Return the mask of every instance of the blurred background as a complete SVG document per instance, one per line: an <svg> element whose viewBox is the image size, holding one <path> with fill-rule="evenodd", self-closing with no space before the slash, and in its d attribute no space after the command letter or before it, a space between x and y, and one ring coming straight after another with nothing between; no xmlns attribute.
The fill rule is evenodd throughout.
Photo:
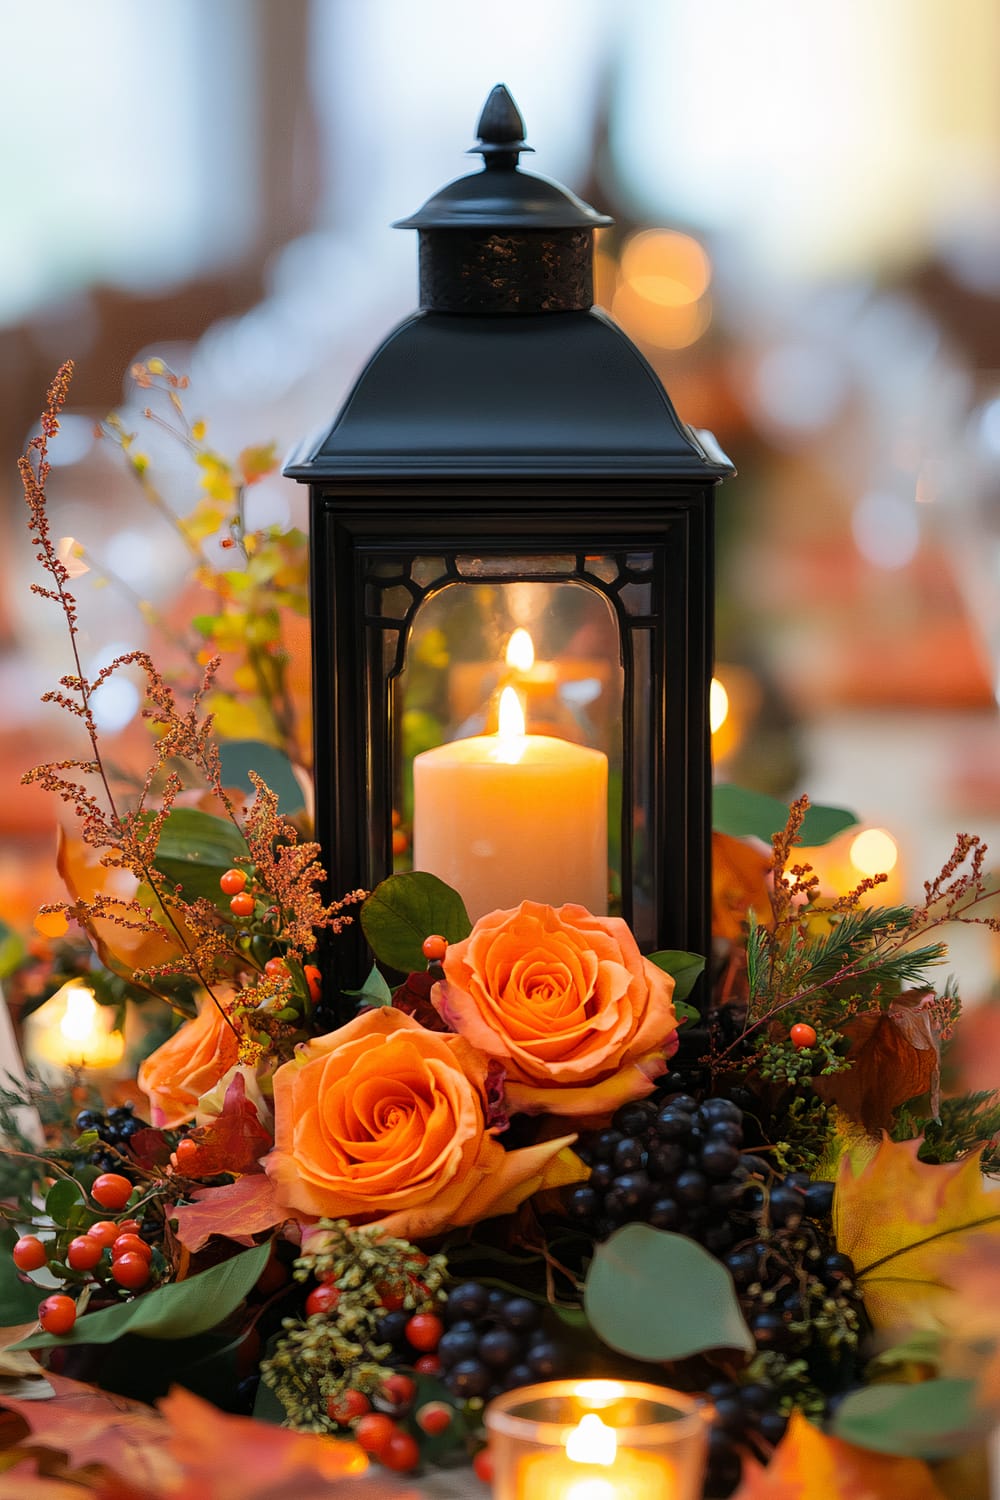
<svg viewBox="0 0 1000 1500"><path fill-rule="evenodd" d="M188 559L113 452L93 439L94 422L126 401L142 412L127 375L135 359L158 354L191 378L186 410L206 419L222 452L275 439L282 450L330 419L368 353L417 300L415 238L387 227L464 170L480 106L497 80L511 87L537 154L524 165L562 181L617 220L599 241L597 296L657 368L683 420L713 429L740 472L721 492L717 653L729 711L716 736L719 776L769 792L850 806L867 828L887 831L874 866L894 863L890 895L916 899L949 853L956 830L978 831L1000 850L1000 17L995 0L755 0L510 0L499 10L450 0L182 0L142 8L127 0L0 0L0 185L4 224L0 248L0 914L28 923L39 900L59 898L48 799L13 787L24 768L52 752L53 718L36 700L67 666L62 620L27 592L33 566L15 465L59 361L77 360L70 412L54 456L53 531L79 537L117 586L78 589L90 669L142 638L141 600L162 606L182 588ZM995 989L997 941L973 928L956 934L954 962L970 1000ZM297 485L273 478L254 488L251 523L304 518ZM179 513L192 509L198 480L164 454L160 482ZM137 707L125 694L102 705L107 731L120 729ZM830 855L849 868L850 839Z"/></svg>

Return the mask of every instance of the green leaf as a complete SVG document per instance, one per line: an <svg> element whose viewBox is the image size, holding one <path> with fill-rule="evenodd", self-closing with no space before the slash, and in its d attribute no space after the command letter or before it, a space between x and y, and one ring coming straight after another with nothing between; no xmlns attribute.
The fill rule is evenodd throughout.
<svg viewBox="0 0 1000 1500"><path fill-rule="evenodd" d="M594 1332L609 1347L631 1357L649 1361L668 1361L720 1347L752 1353L755 1343L740 1310L733 1282L722 1263L688 1237L661 1231L642 1224L628 1224L596 1246L585 1284L584 1307Z"/></svg>
<svg viewBox="0 0 1000 1500"><path fill-rule="evenodd" d="M45 1211L56 1225L65 1225L69 1215L74 1206L82 1202L84 1197L79 1184L70 1178L58 1178L47 1193L45 1201Z"/></svg>
<svg viewBox="0 0 1000 1500"><path fill-rule="evenodd" d="M440 879L426 872L417 871L391 876L379 884L362 906L360 920L366 938L376 957L387 966L403 973L418 971L427 967L421 944L429 935L440 934L450 943L464 939L471 930L471 924L461 897Z"/></svg>
<svg viewBox="0 0 1000 1500"><path fill-rule="evenodd" d="M0 980L9 977L22 963L26 954L26 948L23 938L8 924L0 919Z"/></svg>
<svg viewBox="0 0 1000 1500"><path fill-rule="evenodd" d="M705 967L706 959L700 955L679 950L663 950L648 955L649 961L674 978L675 986L673 998L676 1006L677 1001L687 999Z"/></svg>
<svg viewBox="0 0 1000 1500"><path fill-rule="evenodd" d="M939 1378L913 1384L875 1384L850 1393L837 1409L832 1429L836 1437L881 1453L930 1459L943 1458L966 1450L979 1434L984 1436L993 1423L988 1412L977 1406L977 1387L974 1381L954 1378Z"/></svg>
<svg viewBox="0 0 1000 1500"><path fill-rule="evenodd" d="M154 865L171 883L181 886L185 899L204 897L217 903L221 900L218 878L240 858L247 858L247 847L241 832L230 822L197 809L175 807L168 815L159 838Z"/></svg>
<svg viewBox="0 0 1000 1500"><path fill-rule="evenodd" d="M12 1227L5 1226L0 1229L0 1328L14 1327L32 1321L36 1316L39 1303L51 1292L51 1288L36 1285L31 1282L22 1281L10 1254L18 1237L18 1231Z"/></svg>
<svg viewBox="0 0 1000 1500"><path fill-rule="evenodd" d="M254 771L278 797L278 811L284 815L290 815L305 808L305 798L288 756L276 747L257 740L242 739L222 742L219 747L223 786L238 788L251 795L253 788L248 772Z"/></svg>
<svg viewBox="0 0 1000 1500"><path fill-rule="evenodd" d="M682 1000L677 1000L675 996L673 1005L678 1027L690 1023L696 1023L701 1020L701 1015L697 1008Z"/></svg>
<svg viewBox="0 0 1000 1500"><path fill-rule="evenodd" d="M359 1005L378 1006L392 1005L392 991L377 966L373 965L361 988L357 990L345 990L345 994L358 999Z"/></svg>
<svg viewBox="0 0 1000 1500"><path fill-rule="evenodd" d="M767 843L785 827L790 810L787 804L768 795L728 784L713 787L713 830L736 837L754 836ZM828 842L846 829L857 824L857 816L845 809L818 805L809 807L801 828L800 841L805 846L818 846Z"/></svg>
<svg viewBox="0 0 1000 1500"><path fill-rule="evenodd" d="M270 1253L270 1244L265 1242L186 1280L167 1284L127 1302L85 1315L67 1339L43 1333L31 1335L13 1347L20 1349L54 1347L69 1343L94 1345L111 1344L125 1333L138 1334L150 1339L167 1340L186 1339L209 1331L228 1317L250 1292L258 1280Z"/></svg>

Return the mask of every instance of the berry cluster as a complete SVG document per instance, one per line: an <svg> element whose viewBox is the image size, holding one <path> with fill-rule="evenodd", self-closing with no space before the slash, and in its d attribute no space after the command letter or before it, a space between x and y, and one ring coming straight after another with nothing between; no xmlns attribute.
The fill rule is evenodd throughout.
<svg viewBox="0 0 1000 1500"><path fill-rule="evenodd" d="M133 1205L134 1184L120 1173L103 1173L94 1180L89 1191L96 1209L73 1206L74 1227L55 1226L55 1235L44 1240L33 1233L19 1237L12 1249L12 1258L19 1271L27 1274L46 1268L63 1282L82 1287L87 1284L100 1293L138 1292L147 1286L154 1277L154 1250L142 1235L142 1225L137 1218L110 1219L92 1217L98 1212L118 1213ZM42 1301L37 1312L43 1330L61 1336L71 1331L77 1318L77 1300L66 1293L56 1293ZM93 1218L85 1230L86 1218Z"/></svg>
<svg viewBox="0 0 1000 1500"><path fill-rule="evenodd" d="M780 1396L773 1384L757 1380L739 1384L729 1381L718 1381L707 1385L706 1394L713 1403L713 1417L709 1437L708 1464L705 1489L708 1496L724 1496L729 1494L740 1481L742 1467L741 1452L752 1451L761 1459L783 1437L789 1419L779 1406Z"/></svg>
<svg viewBox="0 0 1000 1500"><path fill-rule="evenodd" d="M457 1284L449 1293L445 1307L446 1328L437 1347L443 1383L456 1401L480 1404L505 1390L565 1375L568 1365L568 1352L544 1327L543 1308L535 1301L494 1289L490 1290L473 1280Z"/></svg>
<svg viewBox="0 0 1000 1500"><path fill-rule="evenodd" d="M743 1113L731 1100L712 1098L701 1104L690 1095L676 1094L659 1105L649 1100L632 1102L619 1108L610 1127L582 1138L576 1150L592 1168L588 1182L572 1189L567 1196L568 1212L602 1239L623 1223L636 1220L697 1239L715 1254L723 1254L737 1241L731 1215L752 1176L742 1159Z"/></svg>
<svg viewBox="0 0 1000 1500"><path fill-rule="evenodd" d="M142 1130L150 1128L149 1122L137 1117L132 1102L110 1108L106 1113L91 1109L83 1109L76 1115L75 1124L79 1132L96 1132L100 1144L95 1147L90 1156L90 1162L104 1169L121 1171L123 1166L123 1156L127 1156L130 1141L135 1134Z"/></svg>

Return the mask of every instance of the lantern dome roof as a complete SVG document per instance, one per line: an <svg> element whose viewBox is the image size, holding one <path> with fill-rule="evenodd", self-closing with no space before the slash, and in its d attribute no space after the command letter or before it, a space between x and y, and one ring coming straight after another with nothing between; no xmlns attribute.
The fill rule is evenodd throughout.
<svg viewBox="0 0 1000 1500"><path fill-rule="evenodd" d="M614 219L594 209L563 186L543 176L524 172L517 166L520 154L534 150L525 143L523 119L505 84L495 85L484 107L477 126L478 143L468 154L482 153L485 168L455 180L433 195L414 215L396 222L393 227L415 229L548 229L595 228L612 224Z"/></svg>
<svg viewBox="0 0 1000 1500"><path fill-rule="evenodd" d="M286 473L300 480L444 477L562 476L569 478L662 477L710 484L734 472L712 437L681 422L659 378L633 343L604 312L592 310L502 319L419 312L397 327L373 355L329 431L294 454Z"/></svg>

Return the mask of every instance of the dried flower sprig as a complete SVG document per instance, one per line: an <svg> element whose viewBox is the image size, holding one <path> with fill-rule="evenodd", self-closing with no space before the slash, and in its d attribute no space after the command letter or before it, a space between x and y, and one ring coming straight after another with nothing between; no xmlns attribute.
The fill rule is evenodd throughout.
<svg viewBox="0 0 1000 1500"><path fill-rule="evenodd" d="M187 977L202 985L241 1040L260 1046L259 1006L248 997L244 1003L226 1004L215 992L217 986L265 984L266 951L274 950L298 964L300 1016L309 1004L300 960L314 948L318 931L338 932L351 918L343 910L363 892L325 905L316 889L326 879L316 843L300 842L296 826L278 813L278 799L258 776L252 779L256 797L250 810L236 806L224 783L212 712L206 711L219 663L213 656L204 665L200 682L185 707L144 650L124 653L90 679L82 669L78 644L77 603L68 586L70 573L50 535L45 488L50 469L47 446L58 430L73 370L69 361L58 373L49 391L39 432L19 464L38 558L52 585L34 585L34 592L59 604L67 624L75 667L44 699L82 721L89 744L90 756L49 762L34 768L22 778L56 794L74 810L83 842L99 853L101 865L110 872L128 872L136 883L132 894L104 891L42 909L75 918L91 933L102 920L145 936L170 936L174 950L136 967L133 978L160 993L159 980ZM203 891L189 893L159 864L160 846L185 785L179 767L191 767L237 836L236 842L267 917L265 929L258 933ZM115 672L128 668L140 670L146 687L143 716L154 733L155 755L133 799L126 806L105 763L93 709L94 695ZM262 996L266 1012L275 1010L270 988ZM287 1028L279 1024L271 1029L283 1044ZM275 1021L284 1022L286 1007L280 1007Z"/></svg>

